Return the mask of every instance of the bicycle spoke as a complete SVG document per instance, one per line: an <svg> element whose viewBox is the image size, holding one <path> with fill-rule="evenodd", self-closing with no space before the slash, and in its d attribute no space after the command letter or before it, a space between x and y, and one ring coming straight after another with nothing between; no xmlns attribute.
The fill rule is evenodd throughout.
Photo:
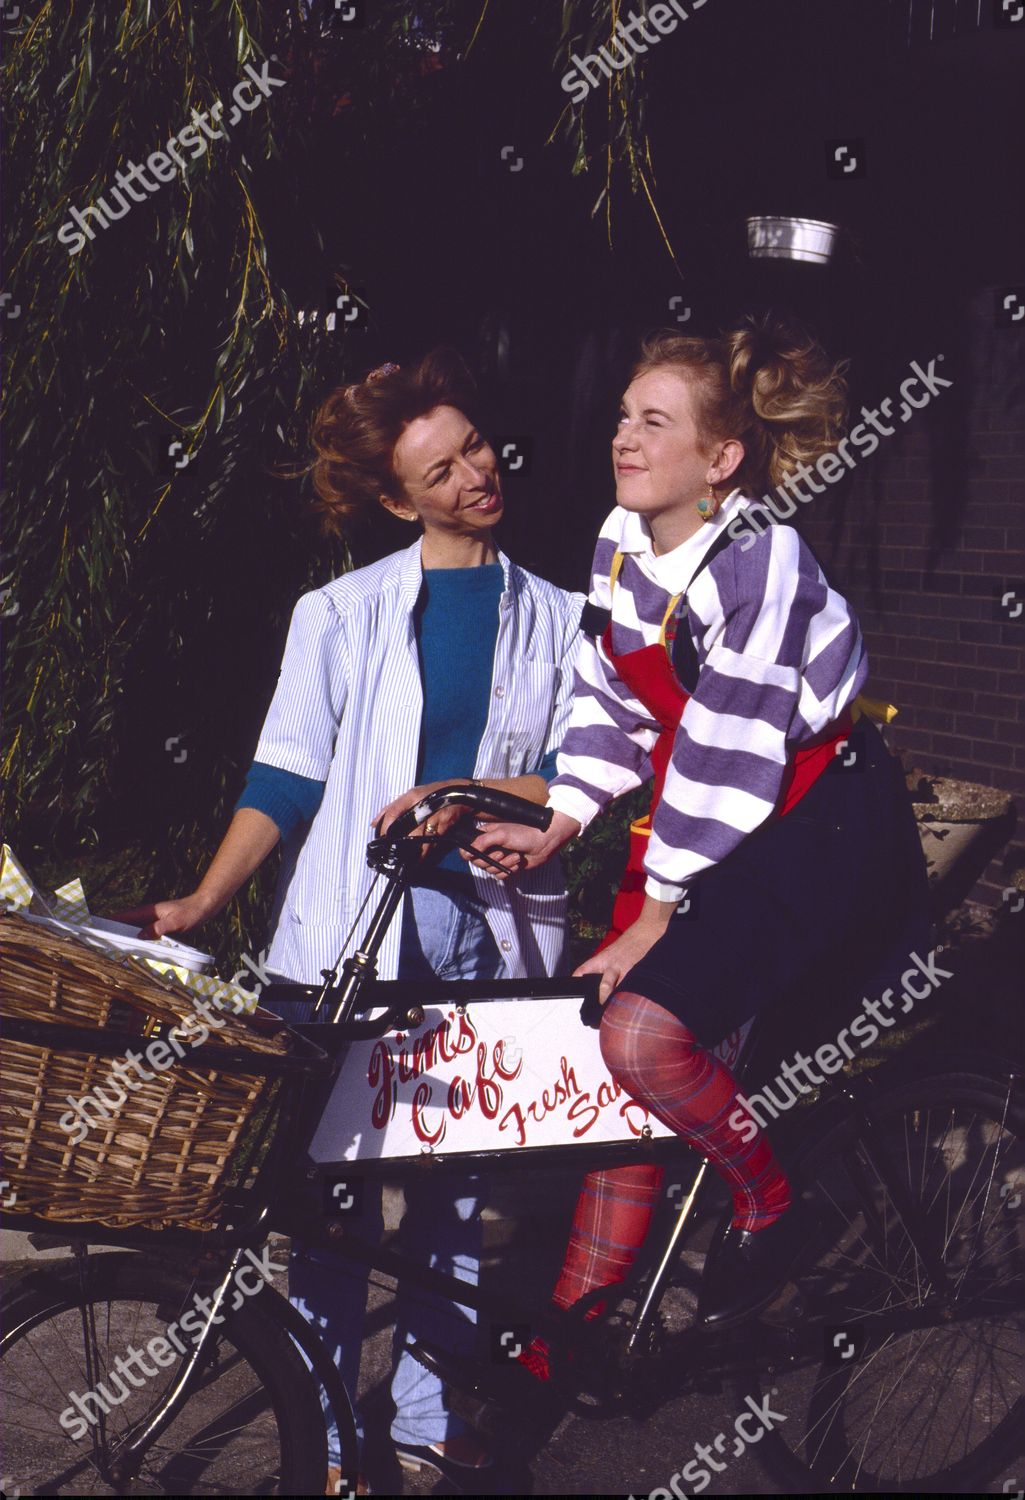
<svg viewBox="0 0 1025 1500"><path fill-rule="evenodd" d="M887 1390L881 1388L877 1394L872 1423L867 1424L861 1457L854 1475L855 1485L860 1476L864 1465L864 1454L875 1428L875 1419L881 1409L888 1406L891 1397L921 1358L935 1330L929 1330L918 1349L908 1348L904 1355L903 1366ZM902 1442L906 1435L905 1430L897 1423L893 1423L890 1430L889 1446L876 1459L876 1463L885 1458L899 1438ZM898 1479L900 1479L900 1464L898 1464Z"/></svg>
<svg viewBox="0 0 1025 1500"><path fill-rule="evenodd" d="M40 1493L111 1494L110 1465L122 1442L145 1425L181 1372L184 1356L166 1369L134 1358L132 1348L145 1351L151 1338L162 1335L189 1298L180 1291L169 1301L159 1295L98 1295L87 1288L86 1302L76 1305L73 1293L62 1308L41 1297L42 1317L26 1323L6 1344L2 1373L7 1442L32 1455L34 1489ZM283 1437L280 1413L272 1402L276 1367L291 1370L288 1391L303 1390L303 1420L309 1424L307 1441L298 1445L291 1471L313 1477L323 1441L323 1418L315 1390L286 1333L274 1335L285 1343L274 1359L245 1356L230 1332L234 1322L221 1330L189 1389L188 1400L145 1454L130 1485L133 1493L196 1494L304 1492L303 1487L282 1489ZM81 1395L78 1426L63 1430L59 1420L75 1391ZM146 1275L135 1257L127 1257L127 1283L135 1287ZM261 1314L254 1325L267 1323Z"/></svg>
<svg viewBox="0 0 1025 1500"><path fill-rule="evenodd" d="M1005 1081L987 1095L985 1081L966 1097L942 1097L943 1077L933 1076L919 1100L885 1110L886 1096L874 1096L868 1148L863 1152L856 1119L840 1120L829 1138L809 1146L801 1179L828 1236L812 1269L798 1278L812 1316L798 1350L782 1368L772 1364L775 1381L785 1383L795 1420L775 1441L824 1487L864 1490L928 1488L935 1475L961 1480L981 1450L1000 1438L1007 1455L1025 1400L1022 1366L1025 1320L1016 1292L1025 1284L1022 1221L1003 1218L1010 1185L1019 1181L1024 1144ZM850 1369L827 1363L813 1345L817 1327L859 1322L865 1342ZM941 1298L922 1256L935 1255L945 1268L946 1295Z"/></svg>

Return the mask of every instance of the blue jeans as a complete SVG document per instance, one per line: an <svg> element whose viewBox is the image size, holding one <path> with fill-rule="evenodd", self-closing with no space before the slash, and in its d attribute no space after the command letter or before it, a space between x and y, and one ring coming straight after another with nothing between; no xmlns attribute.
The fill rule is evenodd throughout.
<svg viewBox="0 0 1025 1500"><path fill-rule="evenodd" d="M395 1441L417 1445L440 1442L467 1429L465 1423L447 1411L443 1384L412 1357L407 1346L421 1338L457 1353L473 1352L476 1312L400 1284L396 1297L392 1397L397 1411L390 1432ZM413 887L406 898L399 972L401 978L482 979L499 977L504 970L500 954L483 916L483 904L472 896L431 887ZM483 1185L478 1177L430 1176L407 1185L405 1212L398 1232L397 1249L423 1264L475 1285L478 1281L482 1231ZM289 1266L290 1301L317 1328L355 1402L367 1295L367 1273L334 1251L308 1248L294 1241ZM377 1241L383 1232L380 1193L368 1193L359 1230L360 1237ZM322 1392L328 1427L330 1465L341 1466L338 1435ZM357 1432L363 1442L363 1419L357 1408Z"/></svg>

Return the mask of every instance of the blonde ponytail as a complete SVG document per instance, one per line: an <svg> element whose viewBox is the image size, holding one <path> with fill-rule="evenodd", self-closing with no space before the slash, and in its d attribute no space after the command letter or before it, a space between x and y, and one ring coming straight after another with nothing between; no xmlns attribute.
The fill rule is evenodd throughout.
<svg viewBox="0 0 1025 1500"><path fill-rule="evenodd" d="M776 487L802 463L813 465L821 455L836 448L846 427L846 362L832 363L821 346L804 331L778 321L746 319L725 336L730 390L744 402L765 429L764 470L769 484Z"/></svg>

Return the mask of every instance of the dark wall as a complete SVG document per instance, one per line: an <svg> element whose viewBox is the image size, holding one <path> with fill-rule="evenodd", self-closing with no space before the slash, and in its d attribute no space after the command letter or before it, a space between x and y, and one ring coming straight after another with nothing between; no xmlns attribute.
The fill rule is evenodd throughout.
<svg viewBox="0 0 1025 1500"><path fill-rule="evenodd" d="M872 672L868 691L899 706L892 739L907 761L930 773L953 776L1012 792L1018 805L1019 831L1010 849L989 868L975 895L998 902L1013 869L1025 864L1025 353L1025 346L1011 325L995 320L996 289L983 289L961 307L964 329L959 349L928 345L919 356L921 364L946 351L940 370L953 384L939 391L931 415L934 429L949 425L958 433L957 502L953 515L938 514L929 424L922 420L898 426L844 497L823 495L807 507L800 524L834 580L856 604L866 636ZM879 390L874 406L890 393Z"/></svg>
<svg viewBox="0 0 1025 1500"><path fill-rule="evenodd" d="M886 388L924 347L963 341L962 308L974 289L1025 280L1022 205L1008 167L1023 139L1025 30L994 30L990 5L905 0L710 0L643 60L654 196L676 264L641 190L632 195L622 170L612 177L611 230L605 204L589 216L605 181L603 139L595 134L590 171L572 175L573 148L559 136L545 146L566 100L553 65L554 30L522 24L532 6L498 0L466 65L444 54L424 121L383 148L369 145L359 167L332 168L332 152L359 129L359 99L325 135L315 168L336 215L337 242L371 306L365 339L367 366L444 341L457 344L485 376L494 433L528 437L533 451L530 471L511 476L505 544L519 559L569 586L586 577L593 529L614 502L607 459L616 401L639 334L691 308L686 331L712 331L739 311L774 306L794 310L840 355L850 356L855 398ZM845 236L830 268L749 261L744 218L760 212L798 213L839 223ZM862 158L856 177L834 180L827 175L827 142L851 139ZM358 545L360 557L402 541L405 534L389 530ZM945 463L932 498L943 512L957 512L956 484L943 491ZM939 40L907 44L909 13L916 35L928 35L929 14ZM319 298L325 277L313 277L309 294Z"/></svg>
<svg viewBox="0 0 1025 1500"><path fill-rule="evenodd" d="M895 394L911 363L944 354L954 385L800 519L865 618L876 687L903 708L897 739L926 768L1024 790L1021 702L1024 625L995 616L994 590L1024 579L1022 329L999 319L997 292L1025 284L1023 200L1012 168L1023 146L1025 27L997 29L989 0L709 0L643 60L651 182L662 226L620 170L612 175L611 200L590 213L606 181L600 132L586 173L571 174L572 148L560 137L545 145L565 101L551 62L552 35L522 23L531 7L498 1L468 65L444 59L425 126L365 158L365 172L333 179L328 140L318 168L337 196L339 241L364 278L372 313L365 332L366 366L444 341L458 344L483 376L493 438L516 438L532 457L505 485L510 508L502 542L517 559L568 587L584 587L595 530L614 502L608 453L617 398L640 334L690 310L680 328L711 333L742 310L786 309L807 322L835 355L849 358L853 410ZM765 212L802 214L840 224L843 237L830 267L749 260L744 219ZM358 561L408 541L407 532L386 527L357 543ZM828 146L849 140L860 169L848 178L829 176Z"/></svg>

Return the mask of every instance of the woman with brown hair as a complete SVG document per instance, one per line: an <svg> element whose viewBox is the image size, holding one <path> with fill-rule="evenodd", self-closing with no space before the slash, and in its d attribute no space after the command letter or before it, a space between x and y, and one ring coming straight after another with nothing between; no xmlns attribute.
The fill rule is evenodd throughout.
<svg viewBox="0 0 1025 1500"><path fill-rule="evenodd" d="M384 827L436 785L474 780L544 803L568 717L582 601L511 563L493 539L504 505L495 454L474 421L475 393L466 367L452 351L436 350L408 369L388 364L326 398L315 419L313 475L323 518L337 529L380 505L419 532L411 546L304 595L295 606L278 682L233 822L195 893L139 912L157 934L186 932L220 911L281 839L283 850L267 969L280 977L309 984L334 965L371 882L364 855L375 822ZM506 886L486 881L455 853L427 859L381 949L379 977L467 979L550 975L559 971L565 944L566 892L557 863ZM441 1383L409 1355L408 1344L426 1335L452 1349L473 1343L472 1313L400 1291L397 1306L394 1441L406 1466L430 1466L458 1484L479 1485L486 1454L472 1432L447 1412ZM289 1269L292 1299L319 1327L355 1396L366 1291L365 1276L335 1255L295 1247ZM476 1179L449 1190L432 1180L409 1191L401 1233L406 1249L451 1275L477 1281L483 1195ZM462 813L447 808L426 825L427 834L444 832ZM380 1203L364 1204L363 1236L380 1229ZM336 1478L342 1461L332 1428L330 1459Z"/></svg>
<svg viewBox="0 0 1025 1500"><path fill-rule="evenodd" d="M625 1091L704 1154L732 1191L733 1219L703 1284L699 1316L707 1327L728 1327L760 1311L779 1293L809 1235L809 1224L762 1130L739 1105L737 1081L710 1049L759 1011L794 992L829 960L846 983L864 982L906 934L909 947L928 938L924 863L900 769L858 703L869 668L858 622L795 529L779 525L755 496L841 451L845 405L843 373L805 333L748 318L719 340L660 333L645 343L624 396L612 450L618 500L597 541L585 627L592 636L578 662L573 713L547 800L555 813L548 833L494 825L476 840L512 870L539 867L621 794L655 777L650 817L634 827L630 860L607 938L576 972L601 974L601 1048L607 1065ZM647 1232L662 1180L660 1168L640 1166L590 1175L581 1196L554 1302L561 1307L625 1277ZM521 1359L538 1378L547 1378L546 1348L539 1342Z"/></svg>

